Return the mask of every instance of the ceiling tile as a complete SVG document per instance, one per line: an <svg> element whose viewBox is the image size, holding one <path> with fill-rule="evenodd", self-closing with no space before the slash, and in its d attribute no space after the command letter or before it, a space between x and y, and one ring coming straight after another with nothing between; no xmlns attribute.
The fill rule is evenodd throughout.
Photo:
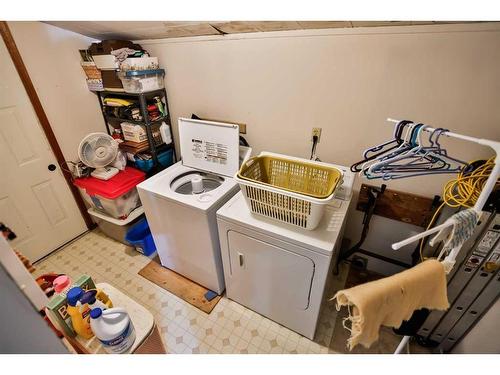
<svg viewBox="0 0 500 375"><path fill-rule="evenodd" d="M100 21L96 23L103 27L106 27L106 32L112 32L110 31L121 32L127 32L133 29L150 29L158 27L163 27L163 22L159 21Z"/></svg>
<svg viewBox="0 0 500 375"><path fill-rule="evenodd" d="M400 21L351 21L353 27L368 27L387 26L397 26Z"/></svg>
<svg viewBox="0 0 500 375"><path fill-rule="evenodd" d="M272 31L291 30L295 30L301 28L298 22L294 21L248 21L248 23L255 27L260 31Z"/></svg>
<svg viewBox="0 0 500 375"><path fill-rule="evenodd" d="M305 29L351 27L368 27L418 25L452 23L470 23L465 21L229 21L225 22L219 21L94 21L47 21L46 23L100 40L113 38L118 39L153 39L221 34L218 30L230 34L234 33L257 32ZM210 25L215 25L216 29Z"/></svg>
<svg viewBox="0 0 500 375"><path fill-rule="evenodd" d="M410 21L411 25L427 25L435 23L432 21Z"/></svg>
<svg viewBox="0 0 500 375"><path fill-rule="evenodd" d="M350 21L298 21L298 23L302 29L313 29L334 28L339 28L352 27Z"/></svg>
<svg viewBox="0 0 500 375"><path fill-rule="evenodd" d="M196 24L187 25L183 25L182 28L189 31L193 35L217 35L221 33L214 28L208 23L194 23Z"/></svg>
<svg viewBox="0 0 500 375"><path fill-rule="evenodd" d="M241 21L231 21L229 22L211 22L210 24L225 33L230 34L235 33L239 33L258 32L259 30L257 27L253 26L251 22Z"/></svg>

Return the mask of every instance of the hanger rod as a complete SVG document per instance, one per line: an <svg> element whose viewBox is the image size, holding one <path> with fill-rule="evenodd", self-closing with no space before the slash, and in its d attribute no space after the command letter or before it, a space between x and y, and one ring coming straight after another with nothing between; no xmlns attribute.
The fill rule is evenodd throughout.
<svg viewBox="0 0 500 375"><path fill-rule="evenodd" d="M460 134L448 131L442 133L442 135L447 136L472 142L487 146L493 148L498 155L500 152L500 142L490 141L492 140L478 138ZM386 118L388 122L397 123L401 121L390 118ZM431 127L427 127L422 130L431 132L437 129Z"/></svg>
<svg viewBox="0 0 500 375"><path fill-rule="evenodd" d="M500 175L500 163L499 159L500 151L500 142L484 139L477 138L447 131L442 134L443 135L487 146L493 149L496 154L494 167L482 190L480 195L474 206L474 210L480 214L488 198L493 190ZM442 224L423 232L396 243L392 244L392 249L397 250L404 246L434 233L454 224L450 222L446 222ZM401 121L387 117L387 121L393 123L398 123ZM435 128L427 127L422 130L431 132L435 130Z"/></svg>

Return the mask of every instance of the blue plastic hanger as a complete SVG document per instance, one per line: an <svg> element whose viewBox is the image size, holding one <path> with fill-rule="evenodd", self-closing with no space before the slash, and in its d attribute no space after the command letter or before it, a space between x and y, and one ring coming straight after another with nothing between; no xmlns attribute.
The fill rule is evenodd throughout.
<svg viewBox="0 0 500 375"><path fill-rule="evenodd" d="M385 180L396 179L431 174L460 172L462 166L451 168L451 164L446 159L452 160L458 163L464 164L462 161L448 156L446 150L442 148L438 141L439 136L447 130L443 129L437 129L432 132L429 138L430 146L424 146L422 141L421 134L425 129L424 124L418 124L412 131L409 144L412 148L408 150L402 148L398 150L400 154L389 158L384 161L372 165L364 174L369 179L381 178ZM394 164L396 162L402 161L407 159L411 160L403 164L400 163ZM432 141L433 134L437 134L436 140ZM423 162L419 161L426 160Z"/></svg>

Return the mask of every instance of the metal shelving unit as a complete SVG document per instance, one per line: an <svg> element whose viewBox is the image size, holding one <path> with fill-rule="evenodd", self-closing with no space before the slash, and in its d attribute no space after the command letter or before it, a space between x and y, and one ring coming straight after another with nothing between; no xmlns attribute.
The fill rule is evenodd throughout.
<svg viewBox="0 0 500 375"><path fill-rule="evenodd" d="M149 147L147 151L151 153L153 164L153 169L147 174L152 175L166 168L161 166L158 161L158 152L165 151L172 149L174 164L177 160L175 149L175 142L172 130L172 142L167 145L163 143L160 145L155 145L153 137L152 127L160 124L164 122L172 128L166 90L162 89L141 93L130 93L119 91L99 91L97 94L101 110L107 133L111 135L110 126L114 128L110 123L114 123L118 125L122 122L126 122L143 126L145 127L146 133L148 139ZM103 99L109 96L116 97L138 101L141 114L143 119L142 121L132 120L111 116L106 114ZM156 96L160 96L163 100L165 107L166 115L158 119L151 121L147 110L147 100Z"/></svg>

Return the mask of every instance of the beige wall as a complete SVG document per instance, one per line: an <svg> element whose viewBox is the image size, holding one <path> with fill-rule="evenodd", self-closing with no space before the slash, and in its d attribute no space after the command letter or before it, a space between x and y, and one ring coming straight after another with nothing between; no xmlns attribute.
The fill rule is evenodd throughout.
<svg viewBox="0 0 500 375"><path fill-rule="evenodd" d="M67 160L77 160L77 149L80 141L87 133L105 130L96 95L88 91L85 80L85 75L80 66L79 49L87 48L93 40L82 35L39 22L8 22L9 26L45 111L64 155Z"/></svg>
<svg viewBox="0 0 500 375"><path fill-rule="evenodd" d="M248 124L246 137L256 152L267 150L303 157L309 157L311 127L323 127L318 153L322 160L348 166L358 160L364 148L391 137L393 128L384 120L388 117L412 119L478 137L500 140L500 29L499 25L481 24L477 25L449 25L356 29L297 31L140 41L141 45L154 55L167 70L166 83L172 117L187 116L193 113L210 118L231 120ZM393 254L387 245L418 229L378 217L374 219L372 234L365 247L387 254ZM389 187L430 196L441 193L441 186L449 177L432 176L389 183ZM453 155L468 159L489 155L489 151L464 142L447 142ZM361 215L355 211L350 214L347 236L357 240ZM399 258L408 260L408 251L400 251Z"/></svg>

